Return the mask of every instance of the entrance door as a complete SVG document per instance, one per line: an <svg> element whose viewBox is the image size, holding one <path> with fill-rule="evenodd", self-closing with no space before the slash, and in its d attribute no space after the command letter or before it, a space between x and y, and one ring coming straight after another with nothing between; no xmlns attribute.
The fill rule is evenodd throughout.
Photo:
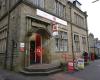
<svg viewBox="0 0 100 80"><path fill-rule="evenodd" d="M36 63L41 63L42 61L42 57L41 44L41 36L42 35L38 34L36 36Z"/></svg>
<svg viewBox="0 0 100 80"><path fill-rule="evenodd" d="M39 63L43 62L42 61L42 57L41 44L41 35L40 34L36 34L35 40L34 41L30 41L30 64Z"/></svg>
<svg viewBox="0 0 100 80"><path fill-rule="evenodd" d="M30 41L30 64L34 64L35 62L35 41Z"/></svg>

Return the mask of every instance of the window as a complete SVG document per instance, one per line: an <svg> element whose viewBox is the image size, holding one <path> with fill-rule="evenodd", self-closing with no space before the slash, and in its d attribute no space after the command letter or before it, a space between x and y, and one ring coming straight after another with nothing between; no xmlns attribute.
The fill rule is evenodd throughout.
<svg viewBox="0 0 100 80"><path fill-rule="evenodd" d="M0 53L4 53L6 49L6 45L7 33L7 29L5 27L6 27L8 26L4 26L4 28L3 27L1 31L0 29Z"/></svg>
<svg viewBox="0 0 100 80"><path fill-rule="evenodd" d="M59 31L58 34L60 35L55 36L56 46L56 51L68 51L68 45L67 32Z"/></svg>
<svg viewBox="0 0 100 80"><path fill-rule="evenodd" d="M82 17L76 13L74 13L74 21L76 25L83 27L84 25L84 21L83 17Z"/></svg>
<svg viewBox="0 0 100 80"><path fill-rule="evenodd" d="M83 50L87 49L86 48L86 38L84 37L82 37L82 40Z"/></svg>
<svg viewBox="0 0 100 80"><path fill-rule="evenodd" d="M61 17L65 17L65 7L61 2L57 1L55 1L55 13L59 16Z"/></svg>
<svg viewBox="0 0 100 80"><path fill-rule="evenodd" d="M26 0L28 1L35 5L36 6L43 8L44 8L44 0Z"/></svg>
<svg viewBox="0 0 100 80"><path fill-rule="evenodd" d="M80 52L80 47L79 36L78 35L74 35L74 51L76 52Z"/></svg>
<svg viewBox="0 0 100 80"><path fill-rule="evenodd" d="M2 4L1 0L0 3L0 9L1 11Z"/></svg>

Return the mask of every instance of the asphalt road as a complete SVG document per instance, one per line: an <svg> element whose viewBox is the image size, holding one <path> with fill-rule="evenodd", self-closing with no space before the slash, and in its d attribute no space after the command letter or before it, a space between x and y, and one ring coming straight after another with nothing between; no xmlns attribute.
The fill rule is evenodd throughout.
<svg viewBox="0 0 100 80"><path fill-rule="evenodd" d="M72 74L69 75L80 78L84 80L100 80L100 60L95 60L95 61L90 64L91 65L86 66L84 70L79 71L75 72Z"/></svg>

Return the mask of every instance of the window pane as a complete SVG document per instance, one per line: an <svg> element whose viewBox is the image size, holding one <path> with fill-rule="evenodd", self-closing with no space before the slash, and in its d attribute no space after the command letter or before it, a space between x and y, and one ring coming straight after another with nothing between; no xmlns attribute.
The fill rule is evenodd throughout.
<svg viewBox="0 0 100 80"><path fill-rule="evenodd" d="M65 6L58 1L55 1L55 11L57 12L55 12L58 16L63 17L65 17Z"/></svg>
<svg viewBox="0 0 100 80"><path fill-rule="evenodd" d="M73 51L79 52L80 50L79 37L78 35L74 35L74 48L75 50Z"/></svg>
<svg viewBox="0 0 100 80"><path fill-rule="evenodd" d="M58 32L59 36L58 34L59 37L56 36L55 38L56 44L56 51L67 51L68 49L68 44L67 46L68 42L67 37L67 32L58 31L60 32Z"/></svg>

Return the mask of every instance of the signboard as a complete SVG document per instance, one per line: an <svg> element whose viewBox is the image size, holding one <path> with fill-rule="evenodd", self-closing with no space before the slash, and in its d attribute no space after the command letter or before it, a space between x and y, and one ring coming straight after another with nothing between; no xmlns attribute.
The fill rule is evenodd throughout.
<svg viewBox="0 0 100 80"><path fill-rule="evenodd" d="M58 32L56 31L57 32L53 32L52 35L54 36L58 35Z"/></svg>
<svg viewBox="0 0 100 80"><path fill-rule="evenodd" d="M37 10L37 15L43 17L52 21L54 20L54 16L55 18L57 23L59 23L63 25L67 25L67 22L63 20L52 15L38 9Z"/></svg>
<svg viewBox="0 0 100 80"><path fill-rule="evenodd" d="M52 31L54 32L58 31L58 25L57 24L53 24L52 27Z"/></svg>
<svg viewBox="0 0 100 80"><path fill-rule="evenodd" d="M25 43L20 43L20 47L25 47Z"/></svg>
<svg viewBox="0 0 100 80"><path fill-rule="evenodd" d="M68 62L68 72L73 72L74 70L74 65L73 61L69 61L71 62Z"/></svg>
<svg viewBox="0 0 100 80"><path fill-rule="evenodd" d="M59 35L58 34L58 25L57 24L53 24L52 26L53 36Z"/></svg>
<svg viewBox="0 0 100 80"><path fill-rule="evenodd" d="M23 52L25 51L25 43L20 43L20 51Z"/></svg>
<svg viewBox="0 0 100 80"><path fill-rule="evenodd" d="M84 69L84 59L80 58L77 60L77 65L78 69Z"/></svg>

